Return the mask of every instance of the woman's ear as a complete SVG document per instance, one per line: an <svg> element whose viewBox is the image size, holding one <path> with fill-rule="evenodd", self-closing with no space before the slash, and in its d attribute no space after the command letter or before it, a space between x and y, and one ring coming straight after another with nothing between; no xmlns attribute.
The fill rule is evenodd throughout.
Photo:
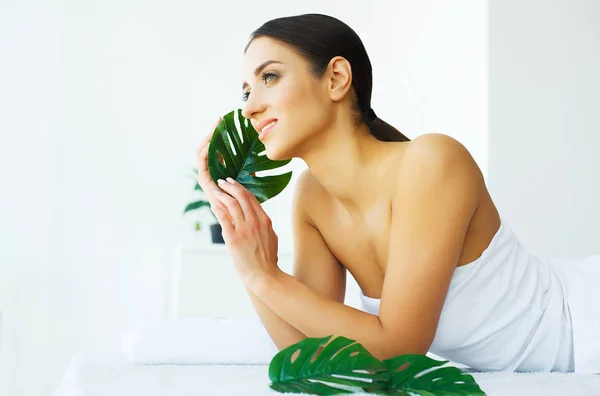
<svg viewBox="0 0 600 396"><path fill-rule="evenodd" d="M340 56L336 56L330 60L327 70L328 80L328 89L331 100L336 101L340 101L346 96L352 85L352 72L350 63L344 58Z"/></svg>

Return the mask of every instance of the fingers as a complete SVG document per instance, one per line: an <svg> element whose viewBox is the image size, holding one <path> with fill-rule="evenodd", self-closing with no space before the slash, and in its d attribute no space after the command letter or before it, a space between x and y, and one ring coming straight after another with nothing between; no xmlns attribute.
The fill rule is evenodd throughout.
<svg viewBox="0 0 600 396"><path fill-rule="evenodd" d="M247 217L250 215L256 218L256 212L254 206L257 201L253 194L248 191L243 185L236 181L231 178L227 178L227 180L218 180L218 184L221 189L226 192L237 200L242 208Z"/></svg>
<svg viewBox="0 0 600 396"><path fill-rule="evenodd" d="M199 149L203 149L204 147L209 145L211 139L218 125L221 121L223 117L219 117L215 123L210 130L210 131L205 137L202 141L199 146Z"/></svg>
<svg viewBox="0 0 600 396"><path fill-rule="evenodd" d="M207 167L207 160L206 162L207 157L208 149L213 135L216 128L222 119L220 116L217 121L213 126L210 131L205 137L198 147L197 150L197 154L198 168L203 167L203 168Z"/></svg>
<svg viewBox="0 0 600 396"><path fill-rule="evenodd" d="M213 182L208 169L208 150L210 145L210 141L216 128L223 118L219 117L209 132L197 148L196 157L198 172L198 182L211 201L213 190L217 189L217 185Z"/></svg>
<svg viewBox="0 0 600 396"><path fill-rule="evenodd" d="M221 122L222 118L220 115L218 119L216 122L213 126L212 130L214 131L220 122ZM212 131L211 134L212 136Z"/></svg>
<svg viewBox="0 0 600 396"><path fill-rule="evenodd" d="M251 193L241 184L231 178L227 178L227 181L219 180L218 182L219 187L228 194L235 199L241 208L241 209L244 214L244 219L249 225L254 226L258 221L258 216L259 214L256 207L260 206L255 196Z"/></svg>
<svg viewBox="0 0 600 396"><path fill-rule="evenodd" d="M215 197L225 208L231 218L233 224L243 224L246 220L245 213L240 205L239 201L235 198L226 193L219 190L215 190Z"/></svg>
<svg viewBox="0 0 600 396"><path fill-rule="evenodd" d="M206 147L207 149L209 145L215 130L222 119L222 117L219 117L216 122L210 130L211 131L207 134L198 147L197 152L198 153L202 152Z"/></svg>
<svg viewBox="0 0 600 396"><path fill-rule="evenodd" d="M233 221L227 208L222 202L215 198L215 191L220 190L218 186L213 181L208 168L208 152L211 140L215 130L223 118L219 117L214 124L207 135L204 138L199 145L196 151L196 157L198 173L198 183L202 188L208 200L211 204L211 209L219 221L220 223L233 224Z"/></svg>
<svg viewBox="0 0 600 396"><path fill-rule="evenodd" d="M223 213L224 219L232 223L233 225L233 221L230 216L227 209L224 204L221 203L218 199L214 198L213 198L211 202L211 209L219 221L220 222L222 221L220 220L218 215L219 215L218 211L220 210Z"/></svg>
<svg viewBox="0 0 600 396"><path fill-rule="evenodd" d="M226 243L229 235L233 235L234 231L234 225L232 220L225 210L218 207L214 207L213 211L222 228L223 232L222 233L225 240L226 238Z"/></svg>
<svg viewBox="0 0 600 396"><path fill-rule="evenodd" d="M199 173L199 178L205 174L202 174L208 171L208 161L207 161L209 145L205 145L204 147L198 149L197 154L197 165Z"/></svg>
<svg viewBox="0 0 600 396"><path fill-rule="evenodd" d="M217 184L220 188L214 191L215 200L222 204L219 206L215 205L214 212L222 226L223 230L223 235L226 243L235 242L236 236L261 235L268 233L272 234L276 244L278 239L276 234L273 233L271 218L266 214L255 196L240 183L228 177L226 181L219 179Z"/></svg>

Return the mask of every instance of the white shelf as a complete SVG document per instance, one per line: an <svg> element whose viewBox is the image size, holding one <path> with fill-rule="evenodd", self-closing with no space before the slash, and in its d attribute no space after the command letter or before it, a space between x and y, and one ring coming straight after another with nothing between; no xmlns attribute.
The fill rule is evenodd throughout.
<svg viewBox="0 0 600 396"><path fill-rule="evenodd" d="M212 253L227 252L227 248L226 244L220 244L201 241L194 241L182 243L175 247L175 249L181 252L198 253ZM284 250L280 249L278 253L280 257L281 256L290 256L294 253L289 250Z"/></svg>
<svg viewBox="0 0 600 396"><path fill-rule="evenodd" d="M193 316L201 316L222 317L245 314L254 314L254 309L243 284L237 275L229 256L227 246L223 244L214 244L200 240L183 242L173 249L171 276L169 286L168 317L172 319L180 317ZM291 252L278 252L279 266L284 272L291 273L293 257Z"/></svg>
<svg viewBox="0 0 600 396"><path fill-rule="evenodd" d="M183 252L227 252L227 248L225 244L216 244L205 242L188 242L179 245L175 248Z"/></svg>

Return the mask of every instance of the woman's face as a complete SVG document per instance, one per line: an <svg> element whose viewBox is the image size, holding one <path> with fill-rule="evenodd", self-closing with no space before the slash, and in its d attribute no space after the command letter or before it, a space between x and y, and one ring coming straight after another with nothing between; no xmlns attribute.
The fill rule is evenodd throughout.
<svg viewBox="0 0 600 396"><path fill-rule="evenodd" d="M283 43L266 37L259 37L252 42L245 53L243 61L243 98L245 102L242 115L249 120L259 133L259 137L265 146L267 156L273 160L287 159L300 156L310 143L325 127L328 121L327 115L331 102L328 98L326 85L309 71L309 63ZM266 124L272 125L263 129Z"/></svg>

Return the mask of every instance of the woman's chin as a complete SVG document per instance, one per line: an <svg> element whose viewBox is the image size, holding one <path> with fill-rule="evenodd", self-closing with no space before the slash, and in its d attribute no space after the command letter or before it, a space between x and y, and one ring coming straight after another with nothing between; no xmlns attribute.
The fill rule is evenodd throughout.
<svg viewBox="0 0 600 396"><path fill-rule="evenodd" d="M265 145L265 149L266 155L270 160L286 160L292 158L290 155L280 148L278 148L274 145L268 143L273 143L268 141Z"/></svg>

